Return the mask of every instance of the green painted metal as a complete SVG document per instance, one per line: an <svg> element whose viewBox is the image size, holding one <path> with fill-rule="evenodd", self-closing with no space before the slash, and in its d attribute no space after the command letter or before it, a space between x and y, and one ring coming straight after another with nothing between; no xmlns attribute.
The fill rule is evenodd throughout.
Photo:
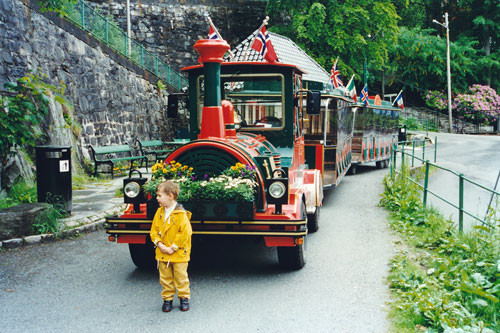
<svg viewBox="0 0 500 333"><path fill-rule="evenodd" d="M109 33L108 20L109 19L105 18L105 44L108 45L109 43Z"/></svg>
<svg viewBox="0 0 500 333"><path fill-rule="evenodd" d="M414 162L415 148L415 143L416 142L412 141L412 167L414 166Z"/></svg>
<svg viewBox="0 0 500 333"><path fill-rule="evenodd" d="M437 198L451 206L459 211L459 231L463 232L463 219L464 213L482 224L491 227L495 227L492 224L477 216L476 216L464 209L464 182L466 181L471 184L481 188L489 192L493 195L500 196L500 192L477 183L461 174L454 171L430 162L429 161L425 161L416 156L413 157L425 164L425 173L424 184L423 186L418 182L410 177L406 178L419 187L423 189L423 196L424 206L425 208L429 192ZM459 178L459 192L458 205L440 196L428 188L428 182L430 165L439 169L453 174ZM391 158L392 161L390 171L391 177L394 177L398 172L396 165L397 157L397 153L401 153L402 157L402 167L404 167L404 163L405 155L410 155L404 151L404 144L402 149L398 149L394 144ZM434 156L436 159L437 153L435 152ZM437 150L437 143L434 148Z"/></svg>
<svg viewBox="0 0 500 333"><path fill-rule="evenodd" d="M435 141L434 156L434 163L436 163L437 159L437 145L438 139L437 141L437 136L435 137Z"/></svg>
<svg viewBox="0 0 500 333"><path fill-rule="evenodd" d="M100 14L87 5L83 0L79 0L76 2L68 2L66 10L66 18L104 43L112 49L125 56L144 69L158 76L161 80L180 92L181 88L188 85L187 79L180 74L172 70L174 75L167 75L171 70L170 66L163 62L159 57L144 49L142 45L132 40L131 50L128 50L128 36L122 29L108 21L106 17ZM163 71L158 69L163 66L169 70ZM157 60L158 66L154 65Z"/></svg>
<svg viewBox="0 0 500 333"><path fill-rule="evenodd" d="M429 165L429 161L426 161L425 164L425 173L423 197L423 206L426 207L427 201L428 184L429 176L429 169L430 169Z"/></svg>
<svg viewBox="0 0 500 333"><path fill-rule="evenodd" d="M463 174L460 174L459 177L459 231L462 232L463 230L463 212L464 212L463 208L464 188L464 179Z"/></svg>
<svg viewBox="0 0 500 333"><path fill-rule="evenodd" d="M221 92L220 85L221 83L219 74L221 69L221 64L214 62L208 62L204 64L205 86L204 102L204 106L220 106L221 98Z"/></svg>
<svg viewBox="0 0 500 333"><path fill-rule="evenodd" d="M194 148L186 151L175 159L176 161L184 165L187 165L194 168L197 173L198 179L203 179L204 174L211 176L218 175L228 168L236 164L238 161L235 157L219 149L203 147L202 149L198 148Z"/></svg>
<svg viewBox="0 0 500 333"><path fill-rule="evenodd" d="M425 160L425 140L423 140L422 143L422 160Z"/></svg>

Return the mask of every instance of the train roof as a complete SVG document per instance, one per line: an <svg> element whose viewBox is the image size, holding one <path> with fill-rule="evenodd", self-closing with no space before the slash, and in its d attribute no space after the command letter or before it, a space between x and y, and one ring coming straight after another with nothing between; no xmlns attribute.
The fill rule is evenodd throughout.
<svg viewBox="0 0 500 333"><path fill-rule="evenodd" d="M289 38L272 32L268 32L275 51L278 57L279 63L293 64L302 69L303 75L303 80L308 81L321 83L326 87L330 79L329 73L324 69L312 58L303 50ZM231 59L229 55L226 54L225 59L226 62L242 62L245 58L245 54L248 49L247 61L254 62L266 63L266 60L256 51L250 47L254 37L258 31L258 29L234 48L232 50L234 57Z"/></svg>
<svg viewBox="0 0 500 333"><path fill-rule="evenodd" d="M282 67L295 69L299 73L304 75L305 71L293 64L283 63L278 62L272 63L267 62L245 61L246 62L240 61L235 62L223 62L220 66L227 67L247 66L268 67L278 67L276 68ZM204 65L199 64L195 65L182 68L182 70L187 72L198 69L202 69Z"/></svg>

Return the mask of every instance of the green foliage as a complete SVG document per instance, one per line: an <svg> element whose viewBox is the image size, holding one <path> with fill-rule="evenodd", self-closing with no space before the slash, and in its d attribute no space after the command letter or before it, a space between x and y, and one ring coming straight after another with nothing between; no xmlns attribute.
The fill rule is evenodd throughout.
<svg viewBox="0 0 500 333"><path fill-rule="evenodd" d="M411 117L407 118L402 120L402 121L404 125L406 125L407 130L419 130L423 127L422 126L418 120L418 119Z"/></svg>
<svg viewBox="0 0 500 333"><path fill-rule="evenodd" d="M405 331L426 330L432 332L450 331L457 332L495 332L500 330L500 321L498 317L500 310L500 228L475 227L470 233L459 234L450 221L445 220L435 209L424 210L419 199L419 191L416 185L407 179L408 171L403 171L398 177L384 179L385 190L380 204L391 211L391 228L397 231L408 243L409 249L400 251L391 261L391 272L388 280L396 298L392 305L391 316L396 331ZM494 223L500 225L500 219Z"/></svg>
<svg viewBox="0 0 500 333"><path fill-rule="evenodd" d="M27 184L24 180L19 180L14 183L12 187L8 190L7 197L0 199L0 209L4 209L24 203L30 203L37 202L37 190L36 186Z"/></svg>
<svg viewBox="0 0 500 333"><path fill-rule="evenodd" d="M388 72L391 77L392 82L399 81L403 81L412 88L416 88L421 90L432 90L437 88L445 87L447 83L446 74L446 39L439 36L434 36L435 30L431 29L424 29L416 28L410 29L403 27L400 30L398 43L393 44L389 51L391 59ZM451 64L453 75L452 89L456 91L461 91L467 88L467 84L468 80L475 80L477 72L477 67L475 63L477 52L474 47L478 44L474 40L467 38L464 38L450 43Z"/></svg>
<svg viewBox="0 0 500 333"><path fill-rule="evenodd" d="M365 54L369 61L370 69L381 70L387 61L388 46L396 42L398 30L397 24L399 17L392 2L387 0L380 1L370 0L340 2L335 0L269 0L266 8L271 19L270 30L284 35L290 38L305 50L322 66L329 71L336 57L339 56L339 68L345 80L354 73L362 73L364 58Z"/></svg>
<svg viewBox="0 0 500 333"><path fill-rule="evenodd" d="M68 6L69 5L76 2L76 0L37 0L38 3L42 12L46 12L51 11L58 13L59 15L63 15L66 13Z"/></svg>
<svg viewBox="0 0 500 333"><path fill-rule="evenodd" d="M33 225L33 230L35 234L57 233L60 230L59 223L58 224L59 219L69 216L65 210L65 206L64 202L61 197L47 193L47 207L42 213L38 215L36 221Z"/></svg>
<svg viewBox="0 0 500 333"><path fill-rule="evenodd" d="M0 97L0 160L5 158L9 154L17 154L16 146L34 146L37 138L41 138L42 134L39 126L48 111L49 99L52 94L58 96L57 101L61 103L65 103L63 96L65 88L64 84L58 87L48 84L43 81L46 75L34 73L29 73L24 77L20 78L15 82L9 82L5 84L5 88L9 94Z"/></svg>

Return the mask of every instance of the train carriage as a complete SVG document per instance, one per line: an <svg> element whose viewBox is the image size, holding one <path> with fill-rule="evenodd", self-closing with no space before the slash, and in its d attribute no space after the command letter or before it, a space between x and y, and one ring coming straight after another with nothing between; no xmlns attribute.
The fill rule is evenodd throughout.
<svg viewBox="0 0 500 333"><path fill-rule="evenodd" d="M381 100L378 95L368 98L368 105L358 104L356 108L356 114L352 142L352 164L350 173L355 175L357 166L369 163L375 163L378 168L388 167L391 154L392 143L397 143L398 139L399 108L393 107L390 102Z"/></svg>
<svg viewBox="0 0 500 333"><path fill-rule="evenodd" d="M318 230L318 217L323 198L323 185L337 185L349 167L351 155L351 141L353 116L351 102L342 93L327 95L305 90L302 86L303 70L293 64L253 62L222 62L222 56L229 46L223 40L200 40L194 46L200 54L200 64L183 69L189 76L190 142L176 149L166 158L165 163L177 162L192 167L195 173L207 177L215 177L229 167L241 162L255 170L257 186L253 204L249 207L236 202L200 202L194 201L182 203L193 213L191 221L194 237L218 235L231 236L256 236L263 237L267 246L276 247L280 265L290 269L300 269L305 263L305 240L308 233ZM146 213L146 204L139 188L135 191L125 191L125 202L131 203L123 214L106 218L106 228L110 241L128 243L133 261L139 267L147 266L153 259L149 230L151 219ZM136 180L124 180L127 184ZM142 178L137 183L145 182Z"/></svg>

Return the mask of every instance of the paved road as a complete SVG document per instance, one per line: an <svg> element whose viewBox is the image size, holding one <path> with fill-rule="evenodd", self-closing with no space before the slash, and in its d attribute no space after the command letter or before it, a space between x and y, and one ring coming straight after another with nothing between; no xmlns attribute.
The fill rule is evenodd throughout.
<svg viewBox="0 0 500 333"><path fill-rule="evenodd" d="M494 188L497 177L500 170L500 136L489 136L465 135L441 133L436 134L432 133L430 137L438 136L438 154L437 161L439 165L462 174L473 181L489 188ZM430 190L435 192L457 206L459 197L458 184L459 180L457 176L439 169L430 179L429 186ZM471 213L483 218L487 209L491 193L465 181L464 186L464 208ZM438 208L446 217L450 217L457 225L458 222L458 210L434 197L430 196L430 203ZM471 225L476 224L475 220L465 215L464 222L465 229L469 229ZM500 192L500 183L496 189Z"/></svg>
<svg viewBox="0 0 500 333"><path fill-rule="evenodd" d="M381 181L387 170L360 168L358 175L346 177L340 187L328 193L321 214L319 231L307 237L307 265L301 270L289 273L278 268L275 249L265 247L263 243L252 239L210 239L194 243L192 260L189 270L193 292L191 312L183 313L177 309L167 314L161 312L160 287L157 280L157 273L137 270L130 260L127 245L108 243L104 231L93 232L76 239L25 247L0 253L0 319L2 332L51 331L147 331L194 332L203 330L207 332L281 332L289 331L322 332L386 332L388 328L385 306L389 296L385 280L393 248L386 222L386 212L377 206L382 187Z"/></svg>

